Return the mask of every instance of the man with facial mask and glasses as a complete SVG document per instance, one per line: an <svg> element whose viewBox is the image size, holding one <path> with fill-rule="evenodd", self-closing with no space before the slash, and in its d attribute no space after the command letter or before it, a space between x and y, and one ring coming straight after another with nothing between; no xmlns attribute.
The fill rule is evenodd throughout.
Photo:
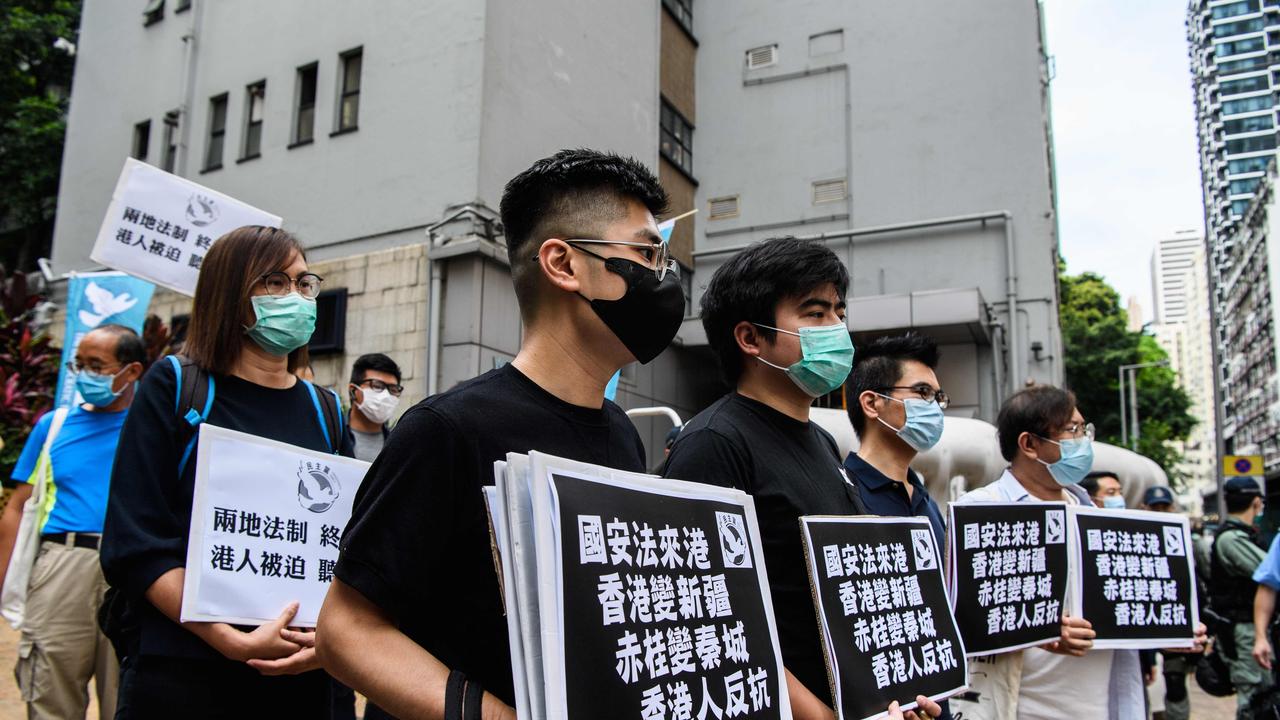
<svg viewBox="0 0 1280 720"><path fill-rule="evenodd" d="M1063 615L1059 639L1046 645L970 660L971 692L952 702L952 710L966 718L1018 718L1022 720L1057 719L1068 711L1072 717L1123 720L1145 718L1145 694L1136 650L1092 650L1094 633L1087 619ZM964 494L956 503L1056 501L1093 507L1091 497L1078 485L1092 469L1094 428L1082 416L1073 393L1046 384L1020 390L1005 401L996 419L1000 451L1009 466L995 482ZM1197 629L1197 642L1204 643L1204 625Z"/></svg>
<svg viewBox="0 0 1280 720"><path fill-rule="evenodd" d="M935 341L925 336L910 333L900 336L879 338L859 350L846 390L849 417L860 442L859 450L846 458L844 464L866 514L900 517L922 516L929 519L940 549L946 547L942 514L918 475L909 466L917 454L931 449L942 438L945 410L950 401L937 380L938 350Z"/></svg>
<svg viewBox="0 0 1280 720"><path fill-rule="evenodd" d="M823 244L789 237L760 242L737 254L715 272L701 298L702 320L709 341L732 391L685 424L670 453L664 474L668 477L737 488L754 496L792 708L796 718L833 718L829 684L798 524L801 515L851 515L860 512L843 471L834 439L809 418L812 401L841 387L853 366L854 351L844 319L848 274L841 260ZM920 709L906 717L939 716L939 706L919 696ZM890 717L902 717L895 706Z"/></svg>
<svg viewBox="0 0 1280 720"><path fill-rule="evenodd" d="M684 317L684 294L654 219L665 210L667 195L652 172L636 160L589 150L565 150L539 161L506 184L500 213L524 332L519 353L510 363L421 402L401 417L356 495L353 515L343 537L334 579L320 615L316 648L327 671L372 701L365 718L404 717L501 720L513 717L514 690L506 621L492 558L481 486L493 484L493 463L511 453L539 451L631 472L645 472L645 451L638 432L622 410L603 396L607 382L624 364L651 362L669 345Z"/></svg>
<svg viewBox="0 0 1280 720"><path fill-rule="evenodd" d="M111 323L93 329L82 338L67 369L83 405L46 413L34 427L12 472L13 493L0 518L0 585L4 584L25 504L38 483L45 483L46 510L40 532L40 547L30 578L26 599L20 647L25 647L14 672L31 718L84 717L89 699L87 687L92 676L97 689L101 717L113 716L119 671L114 650L98 628L96 614L107 588L98 558L111 475L120 435L146 361L144 344L132 329Z"/></svg>
<svg viewBox="0 0 1280 720"><path fill-rule="evenodd" d="M355 457L371 463L382 449L389 432L388 424L398 406L404 388L400 385L401 375L399 367L389 356L379 353L361 355L353 365L348 389L351 405L349 420L355 441Z"/></svg>

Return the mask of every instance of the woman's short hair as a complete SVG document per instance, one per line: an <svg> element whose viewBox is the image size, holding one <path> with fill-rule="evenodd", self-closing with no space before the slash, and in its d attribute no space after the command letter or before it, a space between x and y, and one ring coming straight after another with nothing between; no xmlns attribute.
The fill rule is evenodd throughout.
<svg viewBox="0 0 1280 720"><path fill-rule="evenodd" d="M252 323L254 316L250 296L254 287L266 273L284 270L298 256L305 258L304 249L296 237L284 230L262 226L245 226L229 232L218 239L203 259L193 301L190 323L183 349L184 354L200 367L214 374L225 375L231 373L245 339L246 323ZM308 364L307 346L303 345L288 355L288 371Z"/></svg>

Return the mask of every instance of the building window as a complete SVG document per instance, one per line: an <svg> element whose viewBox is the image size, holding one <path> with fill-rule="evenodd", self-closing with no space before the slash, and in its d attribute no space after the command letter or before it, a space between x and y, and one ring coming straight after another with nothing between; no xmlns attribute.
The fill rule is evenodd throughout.
<svg viewBox="0 0 1280 720"><path fill-rule="evenodd" d="M261 153L261 146L266 84L265 80L246 86L245 127L241 160L246 160L259 157Z"/></svg>
<svg viewBox="0 0 1280 720"><path fill-rule="evenodd" d="M1229 187L1229 195L1251 194L1254 192L1261 181L1261 177L1231 181Z"/></svg>
<svg viewBox="0 0 1280 720"><path fill-rule="evenodd" d="M316 319L315 328L308 345L309 352L314 355L323 355L343 352L345 345L345 326L348 292L348 288L337 288L323 291L316 297Z"/></svg>
<svg viewBox="0 0 1280 720"><path fill-rule="evenodd" d="M1251 201L1246 199L1247 200L1238 200L1231 203L1231 212L1234 216L1243 217Z"/></svg>
<svg viewBox="0 0 1280 720"><path fill-rule="evenodd" d="M660 149L662 156L692 177L692 156L691 152L693 128L687 120L664 99L661 104L660 119Z"/></svg>
<svg viewBox="0 0 1280 720"><path fill-rule="evenodd" d="M1265 37L1257 36L1259 37L1248 38L1236 41L1217 44L1215 50L1215 55L1220 58L1250 52L1261 51L1265 49L1266 45Z"/></svg>
<svg viewBox="0 0 1280 720"><path fill-rule="evenodd" d="M343 53L340 57L340 83L335 134L355 130L358 126L359 105L361 86L362 56L362 48Z"/></svg>
<svg viewBox="0 0 1280 720"><path fill-rule="evenodd" d="M205 171L215 170L222 167L225 138L228 97L225 93L210 99L209 126L204 167Z"/></svg>
<svg viewBox="0 0 1280 720"><path fill-rule="evenodd" d="M1231 115L1262 110L1267 110L1273 107L1273 99L1269 96L1257 96L1242 99L1227 101L1222 104L1222 110L1224 115Z"/></svg>
<svg viewBox="0 0 1280 720"><path fill-rule="evenodd" d="M751 49L746 52L746 63L748 71L774 65L777 63L777 56L778 44L772 44Z"/></svg>
<svg viewBox="0 0 1280 720"><path fill-rule="evenodd" d="M1270 114L1250 116L1250 117L1227 120L1223 123L1223 128L1226 134L1232 135L1241 133L1267 130L1273 128L1273 120Z"/></svg>
<svg viewBox="0 0 1280 720"><path fill-rule="evenodd" d="M179 115L178 110L167 112L164 119L164 142L161 167L165 172L173 172L176 165Z"/></svg>
<svg viewBox="0 0 1280 720"><path fill-rule="evenodd" d="M1213 27L1213 33L1215 38L1221 38L1261 31L1265 28L1266 22L1262 17L1252 19L1217 25Z"/></svg>
<svg viewBox="0 0 1280 720"><path fill-rule="evenodd" d="M151 126L150 119L142 122L135 124L134 129L131 153L131 157L139 160L146 161L149 151L150 130Z"/></svg>
<svg viewBox="0 0 1280 720"><path fill-rule="evenodd" d="M314 139L314 124L318 66L314 63L297 69L296 80L296 100L293 137L292 144L297 145L308 143Z"/></svg>
<svg viewBox="0 0 1280 720"><path fill-rule="evenodd" d="M1258 11L1258 0L1245 0L1238 2L1218 6L1212 9L1211 13L1213 19L1221 19L1250 13Z"/></svg>
<svg viewBox="0 0 1280 720"><path fill-rule="evenodd" d="M1275 135L1265 135L1261 136L1234 139L1226 141L1226 153L1231 154L1272 150L1276 148L1276 139Z"/></svg>
<svg viewBox="0 0 1280 720"><path fill-rule="evenodd" d="M1233 175L1240 174L1265 171L1268 164L1271 158L1268 156L1232 160L1228 162L1228 172Z"/></svg>
<svg viewBox="0 0 1280 720"><path fill-rule="evenodd" d="M693 30L692 23L692 4L693 0L663 0L663 5L682 28L692 35Z"/></svg>
<svg viewBox="0 0 1280 720"><path fill-rule="evenodd" d="M162 20L164 16L164 0L149 0L143 11L144 19L144 26L148 26Z"/></svg>
<svg viewBox="0 0 1280 720"><path fill-rule="evenodd" d="M1269 89L1270 85L1268 76L1266 74L1237 80L1227 81L1220 83L1219 89L1221 97L1249 92L1264 91Z"/></svg>
<svg viewBox="0 0 1280 720"><path fill-rule="evenodd" d="M739 199L739 195L733 195L709 199L709 220L715 220L726 219L736 217L740 214Z"/></svg>
<svg viewBox="0 0 1280 720"><path fill-rule="evenodd" d="M1267 55L1262 55L1238 60L1224 62L1217 65L1218 75L1222 76L1256 70L1261 70L1267 68L1271 63L1271 58Z"/></svg>

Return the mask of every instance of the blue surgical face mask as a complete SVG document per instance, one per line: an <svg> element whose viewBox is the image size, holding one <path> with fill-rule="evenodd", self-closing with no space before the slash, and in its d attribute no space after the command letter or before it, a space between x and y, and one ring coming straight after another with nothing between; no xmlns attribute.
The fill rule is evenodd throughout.
<svg viewBox="0 0 1280 720"><path fill-rule="evenodd" d="M810 397L817 398L835 390L845 382L852 368L854 350L848 330L844 323L819 327L803 327L796 332L755 323L757 326L800 337L802 359L785 368L757 356L758 360L770 366L784 371L793 382Z"/></svg>
<svg viewBox="0 0 1280 720"><path fill-rule="evenodd" d="M878 421L896 433L901 439L918 452L924 452L935 446L941 438L943 433L945 415L940 405L935 401L927 401L920 398L901 399L879 393L875 393L881 397L904 404L906 420L902 428L895 428L878 416Z"/></svg>
<svg viewBox="0 0 1280 720"><path fill-rule="evenodd" d="M1108 496L1103 498L1103 507L1109 509L1123 509L1127 507L1124 498L1121 496L1115 495L1117 496Z"/></svg>
<svg viewBox="0 0 1280 720"><path fill-rule="evenodd" d="M106 375L83 370L76 374L75 387L83 399L96 407L105 407L111 405L119 396L123 392L124 388L119 391L113 391L114 380L123 369L113 375Z"/></svg>
<svg viewBox="0 0 1280 720"><path fill-rule="evenodd" d="M1092 468L1093 456L1092 440L1087 435L1080 438L1058 441L1041 438L1060 446L1060 459L1053 463L1047 463L1042 460L1036 459L1046 466L1052 476L1059 485L1066 486L1077 484L1086 477Z"/></svg>
<svg viewBox="0 0 1280 720"><path fill-rule="evenodd" d="M246 328L246 334L268 353L279 356L286 355L310 341L316 325L316 300L305 298L294 291L284 296L259 295L251 298L256 318L255 325Z"/></svg>

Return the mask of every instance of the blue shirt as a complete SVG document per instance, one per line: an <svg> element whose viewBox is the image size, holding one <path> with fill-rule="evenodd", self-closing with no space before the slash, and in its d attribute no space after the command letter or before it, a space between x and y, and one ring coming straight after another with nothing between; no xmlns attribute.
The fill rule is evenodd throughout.
<svg viewBox="0 0 1280 720"><path fill-rule="evenodd" d="M944 521L939 508L930 496L917 473L908 468L908 480L913 490L909 498L903 484L886 476L855 453L850 453L844 462L844 467L852 483L856 483L863 503L870 514L889 517L927 517L933 529L939 550L946 552Z"/></svg>
<svg viewBox="0 0 1280 720"><path fill-rule="evenodd" d="M1280 534L1273 541L1266 555L1253 574L1252 579L1257 583L1266 585L1270 588L1280 590Z"/></svg>
<svg viewBox="0 0 1280 720"><path fill-rule="evenodd" d="M92 412L76 407L71 409L52 444L51 453L54 482L49 491L53 493L53 504L42 529L42 534L69 532L101 533L107 505L108 491L118 439L128 411ZM29 482L52 422L54 412L50 411L41 418L33 429L14 468L11 479L20 482Z"/></svg>

